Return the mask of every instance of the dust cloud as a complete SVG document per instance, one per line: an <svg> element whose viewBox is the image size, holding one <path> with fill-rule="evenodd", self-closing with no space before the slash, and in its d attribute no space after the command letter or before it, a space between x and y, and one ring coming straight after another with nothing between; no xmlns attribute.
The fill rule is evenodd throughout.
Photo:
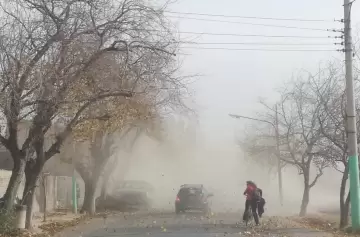
<svg viewBox="0 0 360 237"><path fill-rule="evenodd" d="M118 179L132 180L144 180L150 183L155 189L152 198L154 202L153 208L169 211L174 210L174 201L180 185L188 183L197 184L204 184L207 189L214 194L212 210L216 212L239 212L243 210L245 198L243 194L246 180L253 180L263 191L263 195L267 202L265 211L267 215L297 215L300 209L303 189L302 177L294 167L287 167L283 172L284 206L279 205L278 179L276 173L270 173L268 169L249 162L236 144L217 146L210 146L198 141L194 141L192 136L181 136L173 134L172 142L159 143L143 135L137 143L131 154L119 154L117 159L128 159L126 174L121 174L115 171L111 183L116 183ZM316 212L320 209L338 207L338 191L341 177L339 172L328 169L311 192L308 213Z"/></svg>

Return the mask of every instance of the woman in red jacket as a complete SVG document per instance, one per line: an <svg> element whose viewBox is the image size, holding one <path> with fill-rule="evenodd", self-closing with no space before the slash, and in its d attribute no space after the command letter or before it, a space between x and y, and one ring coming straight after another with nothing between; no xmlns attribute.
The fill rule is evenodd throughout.
<svg viewBox="0 0 360 237"><path fill-rule="evenodd" d="M256 225L259 225L259 220L257 212L257 201L254 196L254 193L257 189L257 187L255 183L251 181L247 181L246 183L247 187L245 191L244 190L244 195L246 195L245 210L243 216L243 221L246 221L247 215L246 215L250 207L251 207L253 215Z"/></svg>

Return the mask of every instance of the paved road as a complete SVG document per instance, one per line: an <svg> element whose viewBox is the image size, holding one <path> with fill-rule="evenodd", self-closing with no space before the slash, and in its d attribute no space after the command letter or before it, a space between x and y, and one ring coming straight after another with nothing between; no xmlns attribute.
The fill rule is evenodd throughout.
<svg viewBox="0 0 360 237"><path fill-rule="evenodd" d="M281 225L274 218L263 218L261 227L256 227L252 225L248 227L241 223L237 223L240 218L240 214L230 213L222 213L216 214L210 217L205 217L198 213L187 213L179 216L169 212L164 213L158 212L152 213L119 214L105 219L95 219L74 229L66 231L56 236L79 237L145 237L149 236L160 237L219 237L224 236L228 237L237 236L271 236L275 237L280 236L318 237L325 236L331 236L324 233L315 232L293 226Z"/></svg>

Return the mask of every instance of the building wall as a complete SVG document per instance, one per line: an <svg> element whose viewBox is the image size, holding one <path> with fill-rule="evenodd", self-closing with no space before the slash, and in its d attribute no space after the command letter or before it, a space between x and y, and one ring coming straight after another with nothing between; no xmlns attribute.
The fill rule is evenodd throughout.
<svg viewBox="0 0 360 237"><path fill-rule="evenodd" d="M47 212L51 212L57 209L71 209L72 205L72 177L62 176L53 176L49 175L44 178L45 183L42 178L39 181L38 186L35 191L34 210L34 214L38 215L36 214L44 211L44 188L46 195L46 208ZM0 170L0 197L5 193L11 175L11 171ZM84 185L81 179L77 179L81 192L80 198L78 200L78 206L82 206L84 191ZM24 181L18 190L18 197L21 198L24 187Z"/></svg>
<svg viewBox="0 0 360 237"><path fill-rule="evenodd" d="M7 186L11 176L11 171L3 170L0 169L0 196L3 196L7 188ZM18 197L22 197L22 193L24 188L24 180L25 182L24 178L20 186L18 193Z"/></svg>
<svg viewBox="0 0 360 237"><path fill-rule="evenodd" d="M65 195L61 192L63 192L70 196L70 200L66 199L67 203L66 205L71 207L71 192L72 188L71 181L71 177L74 171L73 165L61 161L61 156L67 155L66 150L70 150L69 149L68 145L72 143L67 141L66 146L62 147L62 151L60 154L56 155L49 160L45 165L43 171L50 174L50 176L46 176L45 185L47 204L47 211L53 211L57 207L58 199ZM35 194L34 213L41 212L44 210L44 181L40 178L38 186ZM11 176L11 171L5 170L0 170L0 197L4 194ZM29 121L24 121L19 124L19 146L23 146L22 145L27 137L30 126L31 125ZM56 132L60 129L53 127L46 135L47 139L44 147L49 148L54 140ZM23 180L18 192L18 197L22 198L25 180ZM67 182L60 182L58 185L56 181L57 180L56 176L60 176L67 180ZM70 149L74 149L71 146Z"/></svg>
<svg viewBox="0 0 360 237"><path fill-rule="evenodd" d="M55 209L63 206L66 208L71 208L72 204L72 178L74 171L80 190L80 197L78 200L78 207L82 205L84 194L84 184L80 176L74 169L72 162L73 158L76 159L85 155L88 151L88 144L78 143L74 143L70 136L64 143L59 154L56 155L46 162L43 171L51 175L47 177L46 184L47 212ZM36 192L34 207L35 214L40 211L43 211L44 201L43 195L44 191L42 180L40 180ZM18 142L21 147L27 137L31 123L31 121L22 121L19 125L19 138ZM11 176L11 171L4 170L0 169L0 198L4 194ZM61 131L61 127L54 125L46 135L45 149L47 149L51 146L55 139L56 134ZM18 191L18 197L22 199L22 195L24 187L24 179ZM11 158L9 162L13 163ZM9 167L13 166L11 163Z"/></svg>

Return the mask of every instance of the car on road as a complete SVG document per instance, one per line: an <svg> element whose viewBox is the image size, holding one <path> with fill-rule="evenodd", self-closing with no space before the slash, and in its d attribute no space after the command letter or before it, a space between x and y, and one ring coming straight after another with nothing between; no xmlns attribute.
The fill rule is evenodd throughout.
<svg viewBox="0 0 360 237"><path fill-rule="evenodd" d="M180 212L184 212L188 210L197 210L201 211L205 213L209 213L211 210L211 199L214 195L206 190L206 188L201 184L183 184L185 185L181 185L175 200L175 210L176 214L179 214Z"/></svg>
<svg viewBox="0 0 360 237"><path fill-rule="evenodd" d="M96 200L96 207L99 209L116 210L120 211L139 210L147 209L151 208L152 202L151 194L154 190L153 186L145 181L139 180L127 180L121 182L108 194L104 197L98 197Z"/></svg>

